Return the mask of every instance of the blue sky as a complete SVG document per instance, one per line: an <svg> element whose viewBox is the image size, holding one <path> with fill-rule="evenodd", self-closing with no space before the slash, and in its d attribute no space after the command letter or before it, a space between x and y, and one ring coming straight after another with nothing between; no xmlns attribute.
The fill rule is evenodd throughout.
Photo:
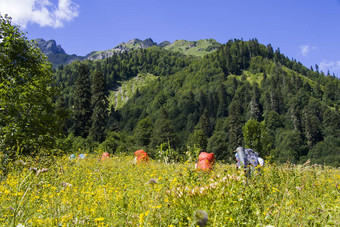
<svg viewBox="0 0 340 227"><path fill-rule="evenodd" d="M318 65L326 74L328 70L340 77L340 0L203 0L170 0L166 1L158 0L0 0L0 14L8 13L27 35L31 39L36 38L55 39L65 50L69 54L85 55L91 51L110 49L122 42L126 42L134 38L144 39L151 38L158 43L166 40L172 42L179 39L183 39L192 41L202 39L212 38L221 43L226 43L229 39L240 38L246 40L257 38L260 43L266 44L271 43L275 49L279 47L282 53L301 62L308 67Z"/></svg>

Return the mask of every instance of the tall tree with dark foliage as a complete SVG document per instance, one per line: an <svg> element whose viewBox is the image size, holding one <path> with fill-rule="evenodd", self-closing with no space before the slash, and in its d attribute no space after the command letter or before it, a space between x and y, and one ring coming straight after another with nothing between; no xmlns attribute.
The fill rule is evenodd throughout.
<svg viewBox="0 0 340 227"><path fill-rule="evenodd" d="M78 69L79 74L76 83L74 101L74 132L75 136L80 136L84 138L88 136L91 125L91 117L92 113L91 108L91 91L90 78L89 76L90 72L88 66L84 64L81 64Z"/></svg>
<svg viewBox="0 0 340 227"><path fill-rule="evenodd" d="M103 75L100 71L96 71L93 78L91 90L92 90L92 99L91 99L93 110L91 119L92 123L92 125L90 131L90 136L94 141L103 142L105 138L105 129L108 117L108 93L106 85L106 80Z"/></svg>

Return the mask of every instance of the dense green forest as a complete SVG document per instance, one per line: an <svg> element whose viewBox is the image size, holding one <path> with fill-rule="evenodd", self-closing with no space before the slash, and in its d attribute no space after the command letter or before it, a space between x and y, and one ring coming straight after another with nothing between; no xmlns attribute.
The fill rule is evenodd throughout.
<svg viewBox="0 0 340 227"><path fill-rule="evenodd" d="M233 163L233 150L239 146L251 147L269 161L298 163L305 162L308 158L314 163L340 166L340 117L339 113L340 97L339 79L327 73L320 72L318 66L307 68L300 63L281 54L279 49L274 50L270 44L266 45L260 44L257 39L246 41L233 39L221 46L215 51L202 56L189 55L155 46L116 54L109 58L93 61L78 61L52 69L43 55L5 18L1 18L4 31L1 35L1 89L2 94L1 107L1 150L19 146L26 152L31 153L34 149L52 148L67 152L90 152L98 148L109 153L124 152L132 152L136 149L144 148L155 159L160 152L166 150L174 160L179 160L182 154L190 150L205 149L209 152L214 152L218 160ZM153 79L143 84L131 84L132 90L119 99L123 99L124 105L115 105L119 100L113 93L121 90L123 84L129 81L142 79L146 75L151 75ZM40 84L42 90L38 91Z"/></svg>
<svg viewBox="0 0 340 227"><path fill-rule="evenodd" d="M71 117L65 124L65 131L71 141L77 141L73 148L81 145L90 150L97 146L111 153L142 148L147 149L154 158L160 149L172 149L175 157L179 156L188 150L196 148L206 149L210 152L214 152L219 160L233 161L232 151L238 146L252 147L262 156L281 162L289 161L293 163L303 162L309 159L316 163L339 165L340 155L339 79L318 71L318 67L308 69L300 63L281 54L279 49L274 51L270 44L266 46L254 39L249 41L237 40L230 40L215 52L201 57L190 56L154 47L125 52L103 60L79 62L59 67L56 71L57 84L63 88L61 98ZM120 109L107 105L108 117L102 117L105 124L105 135L101 141L89 136L91 126L81 128L83 134L79 134L75 128L79 117L74 118L83 107L76 107L76 100L80 98L75 91L79 89L80 69L85 67L88 71L87 78L81 79L89 86L95 84L95 75L99 73L105 78L106 96L103 100L108 99L108 92L119 88L123 82L142 74L152 74L157 78L147 85L135 88L133 94ZM89 119L95 120L96 109L88 112ZM91 102L90 93L86 100ZM88 106L83 108L89 110Z"/></svg>

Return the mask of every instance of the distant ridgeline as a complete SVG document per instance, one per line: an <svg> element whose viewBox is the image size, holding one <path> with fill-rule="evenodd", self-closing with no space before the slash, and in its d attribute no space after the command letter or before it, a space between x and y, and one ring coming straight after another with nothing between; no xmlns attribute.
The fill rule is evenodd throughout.
<svg viewBox="0 0 340 227"><path fill-rule="evenodd" d="M74 55L70 55L66 54L63 48L59 45L57 47L56 41L54 40L45 41L44 39L37 39L33 40L37 43L37 45L41 50L48 58L48 59L53 65L55 67L62 65L68 64L76 60L83 60L86 58L80 56Z"/></svg>
<svg viewBox="0 0 340 227"><path fill-rule="evenodd" d="M212 39L193 41L177 40L172 43L165 41L159 44L155 42L150 38L144 40L136 39L131 40L126 43L123 42L118 45L110 50L100 51L94 51L90 53L83 57L75 55L67 55L60 45L57 46L56 41L52 40L46 41L42 39L35 39L39 48L41 49L43 53L47 55L50 62L56 67L60 65L66 65L74 61L79 60L96 60L103 59L111 57L115 54L138 49L145 49L150 47L155 46L169 50L181 52L188 55L204 56L204 55L216 50L221 44Z"/></svg>
<svg viewBox="0 0 340 227"><path fill-rule="evenodd" d="M300 163L310 159L312 163L340 166L340 117L339 113L340 97L339 79L318 71L318 66L310 69L280 53L279 49L274 51L271 45L262 45L255 39L249 41L231 40L222 45L213 40L202 40L191 42L180 40L173 43L165 42L158 44L149 39L143 41L135 39L107 51L93 52L85 57L83 61L75 61L70 64L58 67L55 74L58 82L63 89L60 103L71 111L69 118L65 123L65 134L74 133L74 123L80 119L73 117L75 100L79 100L79 75L86 74L90 83L94 84L99 73L105 78L109 115L104 124L105 140L98 142L103 150L110 148L110 152L125 152L141 147L148 150L151 157L156 157L160 149L172 150L178 158L186 151L196 148L204 149L215 154L217 159L232 162L234 158L232 151L239 146L251 147L263 157L281 162ZM65 54L62 50L54 45L46 45L52 47L61 55Z"/></svg>

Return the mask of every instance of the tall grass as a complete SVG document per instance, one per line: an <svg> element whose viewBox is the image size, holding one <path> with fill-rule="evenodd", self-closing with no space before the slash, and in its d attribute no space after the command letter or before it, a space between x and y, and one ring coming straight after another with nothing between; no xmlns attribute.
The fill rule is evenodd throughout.
<svg viewBox="0 0 340 227"><path fill-rule="evenodd" d="M152 160L149 164L133 165L133 156L116 156L104 161L99 160L100 155L92 154L83 159L69 160L66 156L59 158L55 157L53 161L38 159L24 160L13 165L7 178L0 183L0 223L4 226L12 225L39 226L107 225L112 226L193 226L207 222L208 226L233 226L237 225L256 226L291 226L340 225L340 200L339 169L317 166L267 165L250 178L246 178L243 173L237 170L234 165L216 164L212 173L194 171L194 163L167 164ZM205 214L208 220L199 221Z"/></svg>

